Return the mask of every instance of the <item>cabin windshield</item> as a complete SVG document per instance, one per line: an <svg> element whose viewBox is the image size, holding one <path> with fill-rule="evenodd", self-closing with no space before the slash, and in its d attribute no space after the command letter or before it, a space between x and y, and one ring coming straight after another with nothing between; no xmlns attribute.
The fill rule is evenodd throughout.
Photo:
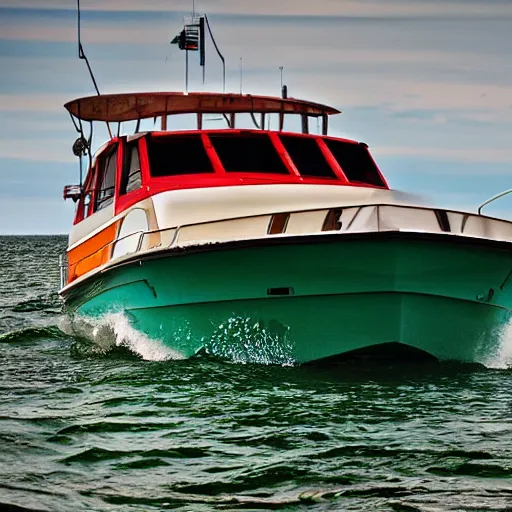
<svg viewBox="0 0 512 512"><path fill-rule="evenodd" d="M324 139L327 146L339 164L349 181L354 182L358 182L383 187L385 184L380 176L377 166L371 157L365 145L331 139Z"/></svg>
<svg viewBox="0 0 512 512"><path fill-rule="evenodd" d="M209 134L210 140L223 165L226 172L255 173L289 174L287 167L281 159L275 147L267 134L251 133L241 133L236 136L229 134Z"/></svg>
<svg viewBox="0 0 512 512"><path fill-rule="evenodd" d="M152 177L162 177L193 174L214 173L213 167L205 149L200 135L175 135L165 136L155 135L148 136L147 140L150 169L150 173Z"/></svg>
<svg viewBox="0 0 512 512"><path fill-rule="evenodd" d="M280 138L285 148L300 174L305 177L322 178L330 178L337 179L336 175L323 154L316 140L312 138L281 135Z"/></svg>
<svg viewBox="0 0 512 512"><path fill-rule="evenodd" d="M75 217L75 224L97 212L111 206L118 212L157 192L171 188L192 188L206 186L270 183L317 183L341 185L388 187L365 144L341 139L329 138L317 135L269 132L232 129L224 132L217 130L186 133L182 132L158 132L141 134L135 140L123 139L116 140L100 150L87 176ZM120 180L116 185L116 175Z"/></svg>

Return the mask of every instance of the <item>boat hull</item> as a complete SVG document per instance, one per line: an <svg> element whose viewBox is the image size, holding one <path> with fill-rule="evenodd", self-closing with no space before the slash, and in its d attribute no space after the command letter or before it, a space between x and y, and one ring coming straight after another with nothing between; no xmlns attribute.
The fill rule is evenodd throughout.
<svg viewBox="0 0 512 512"><path fill-rule="evenodd" d="M443 235L387 232L352 235L325 235L230 243L161 252L117 265L69 289L64 295L69 311L82 316L93 317L122 312L136 329L188 358L201 351L234 360L273 363L305 363L322 360L331 361L353 356L380 356L400 353L414 357L421 354L443 361L484 362L496 356L506 339L506 328L512 317L512 253L507 244Z"/></svg>

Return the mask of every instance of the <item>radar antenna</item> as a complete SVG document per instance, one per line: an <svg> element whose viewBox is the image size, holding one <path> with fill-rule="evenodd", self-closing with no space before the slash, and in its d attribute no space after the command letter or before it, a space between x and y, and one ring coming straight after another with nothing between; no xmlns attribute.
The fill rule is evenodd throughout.
<svg viewBox="0 0 512 512"><path fill-rule="evenodd" d="M195 1L193 7L192 16L185 19L184 27L182 31L171 40L170 44L177 44L180 50L186 50L185 65L185 84L186 92L188 92L188 75L189 71L188 60L188 51L199 51L200 55L200 63L203 73L203 84L205 81L206 55L206 29L209 34L215 49L222 63L223 71L223 92L225 92L226 86L226 72L225 59L220 51L212 32L210 24L207 16L197 14L195 10Z"/></svg>

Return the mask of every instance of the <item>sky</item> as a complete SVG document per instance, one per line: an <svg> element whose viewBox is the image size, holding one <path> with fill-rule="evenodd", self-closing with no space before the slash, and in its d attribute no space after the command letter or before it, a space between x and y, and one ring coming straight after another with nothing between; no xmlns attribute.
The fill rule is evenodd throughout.
<svg viewBox="0 0 512 512"><path fill-rule="evenodd" d="M330 121L330 134L366 142L392 189L421 194L429 203L448 208L473 211L490 196L512 187L512 0L195 0L196 11L207 13L217 42L227 61L227 91L240 91L240 58L242 61L244 93L280 95L280 65L290 96L330 104L344 112ZM61 198L64 185L78 183L78 162L71 149L77 134L63 105L73 98L95 94L84 62L77 58L76 7L75 0L0 0L0 234L24 234L69 233L75 205ZM82 42L102 92L184 91L184 53L168 43L182 28L183 16L190 15L192 0L82 0ZM191 56L190 90L222 91L221 67L209 42L205 85L201 79L196 53ZM512 196L487 207L485 213L512 219ZM95 148L105 142L107 134L101 128L96 131Z"/></svg>

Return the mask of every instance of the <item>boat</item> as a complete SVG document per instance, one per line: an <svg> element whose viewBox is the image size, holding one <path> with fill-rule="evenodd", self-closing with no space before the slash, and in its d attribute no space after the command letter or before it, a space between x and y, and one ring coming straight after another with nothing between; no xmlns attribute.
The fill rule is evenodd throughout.
<svg viewBox="0 0 512 512"><path fill-rule="evenodd" d="M411 204L403 195L391 190L365 143L328 136L328 119L339 112L331 107L299 99L242 94L164 92L103 95L81 98L65 104L70 114L81 122L121 123L159 117L159 130L113 137L93 155L83 186L66 187L64 194L77 202L60 293L70 314L93 318L112 313L123 313L137 330L186 357L221 347L226 352L241 344L256 352L266 344L285 351L297 363L395 355L473 362L497 350L512 316L512 222L474 213ZM169 116L194 113L197 123L195 130L167 131ZM227 129L205 129L202 120L211 113L225 118ZM235 120L244 113L252 116L260 128L238 129ZM300 116L301 132L282 130L286 116ZM321 133L309 133L310 117L322 120ZM280 119L275 131L267 128L266 118L272 114Z"/></svg>
<svg viewBox="0 0 512 512"><path fill-rule="evenodd" d="M297 364L358 359L402 358L413 360L480 362L496 354L506 339L512 311L512 222L482 214L483 204L477 213L429 207L390 187L365 143L329 135L329 118L341 112L330 106L289 97L286 85L278 97L220 92L154 92L100 94L93 77L97 95L75 99L65 105L80 135L72 149L81 161L88 155L88 171L79 185L65 186L64 197L76 201L76 212L67 250L61 264L61 295L67 312L74 318L98 318L121 313L135 329L185 358L204 353L227 358L241 351L251 359L262 360L261 355L278 354ZM93 123L106 123L110 137L93 156L90 149ZM168 121L180 115L195 116L194 129L168 129ZM189 48L198 49L197 34L185 30L175 40L185 44L190 33L193 40ZM205 127L212 114L226 124L222 129ZM141 122L152 118L160 127L141 132ZM121 126L131 125L134 133L121 135ZM253 127L241 127L241 119L249 120ZM88 122L91 126L89 139L83 131ZM291 118L297 127L284 129ZM195 26L204 31L204 19Z"/></svg>

